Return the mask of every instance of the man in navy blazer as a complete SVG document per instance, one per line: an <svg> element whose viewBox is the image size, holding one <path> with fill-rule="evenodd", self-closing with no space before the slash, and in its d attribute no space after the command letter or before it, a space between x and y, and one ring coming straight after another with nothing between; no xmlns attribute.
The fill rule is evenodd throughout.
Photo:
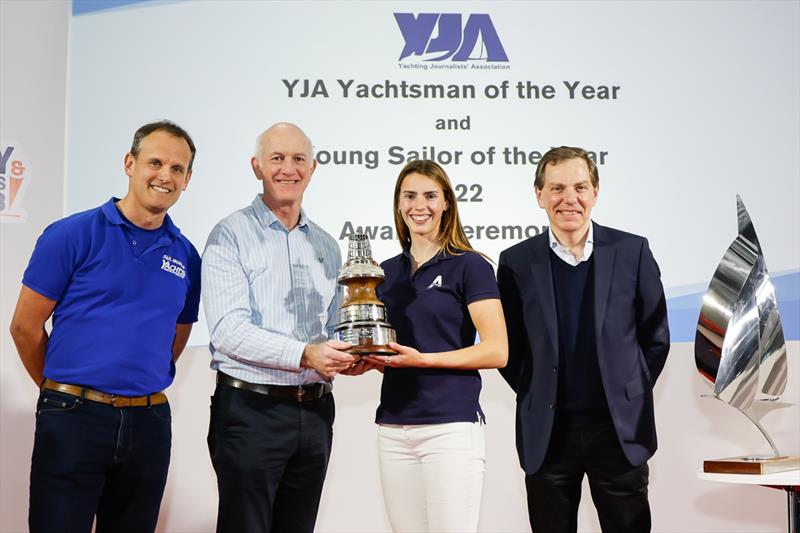
<svg viewBox="0 0 800 533"><path fill-rule="evenodd" d="M509 337L509 362L501 373L517 395L517 447L521 465L525 472L530 522L535 533L576 532L582 478L587 475L602 529L606 533L648 532L652 526L647 494L649 472L647 462L657 448L652 389L664 365L670 346L665 298L658 268L645 238L595 224L589 217L599 193L599 178L596 165L581 148L561 147L548 151L538 164L534 186L538 203L547 213L550 230L505 250L500 256L497 275Z"/></svg>

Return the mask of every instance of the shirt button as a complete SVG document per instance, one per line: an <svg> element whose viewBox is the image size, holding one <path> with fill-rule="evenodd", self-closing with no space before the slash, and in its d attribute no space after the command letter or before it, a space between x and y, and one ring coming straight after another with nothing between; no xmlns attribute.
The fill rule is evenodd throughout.
<svg viewBox="0 0 800 533"><path fill-rule="evenodd" d="M555 405L555 403L554 402L550 402L548 405L548 406L550 409L554 409Z"/></svg>
<svg viewBox="0 0 800 533"><path fill-rule="evenodd" d="M553 372L556 373L558 372L558 367L556 366L553 367Z"/></svg>
<svg viewBox="0 0 800 533"><path fill-rule="evenodd" d="M133 240L135 241L132 241L132 245L137 245L137 241Z"/></svg>

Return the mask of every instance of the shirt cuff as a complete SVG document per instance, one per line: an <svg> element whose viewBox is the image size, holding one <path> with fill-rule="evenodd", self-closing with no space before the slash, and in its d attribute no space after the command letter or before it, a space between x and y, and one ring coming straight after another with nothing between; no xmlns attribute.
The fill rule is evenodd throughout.
<svg viewBox="0 0 800 533"><path fill-rule="evenodd" d="M282 362L282 366L288 368L300 369L300 365L304 349L305 349L306 343L292 339L290 339L284 347L281 354Z"/></svg>

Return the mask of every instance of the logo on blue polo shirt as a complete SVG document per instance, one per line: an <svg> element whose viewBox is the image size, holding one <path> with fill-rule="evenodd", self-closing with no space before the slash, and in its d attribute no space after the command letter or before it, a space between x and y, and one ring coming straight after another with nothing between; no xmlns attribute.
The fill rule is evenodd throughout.
<svg viewBox="0 0 800 533"><path fill-rule="evenodd" d="M435 288L433 287L440 288L441 288L443 283L442 279L442 275L437 275L431 283L427 288L428 289Z"/></svg>
<svg viewBox="0 0 800 533"><path fill-rule="evenodd" d="M186 267L181 261L170 256L166 254L162 256L162 264L161 269L171 273L177 276L183 280L186 276Z"/></svg>

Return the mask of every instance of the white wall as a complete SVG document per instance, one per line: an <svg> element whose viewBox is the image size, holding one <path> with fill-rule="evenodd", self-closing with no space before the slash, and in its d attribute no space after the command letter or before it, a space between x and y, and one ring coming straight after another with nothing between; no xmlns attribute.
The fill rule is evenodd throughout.
<svg viewBox="0 0 800 533"><path fill-rule="evenodd" d="M22 276L35 240L47 224L63 215L64 140L65 120L67 40L70 3L58 0L30 2L19 0L2 0L0 6L0 150L16 147L10 158L24 163L24 195L15 205L15 213L28 212L25 222L0 215L0 532L26 531L28 476L34 424L34 407L38 391L20 363L8 331Z"/></svg>

